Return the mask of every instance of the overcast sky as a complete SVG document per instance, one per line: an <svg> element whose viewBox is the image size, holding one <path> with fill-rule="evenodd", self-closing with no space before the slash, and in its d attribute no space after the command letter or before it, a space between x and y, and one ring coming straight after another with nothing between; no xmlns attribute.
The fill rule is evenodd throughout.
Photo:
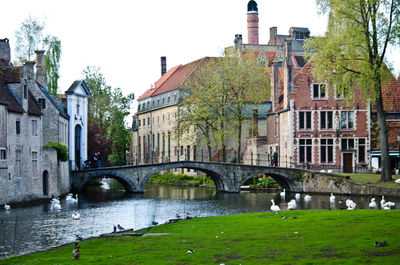
<svg viewBox="0 0 400 265"><path fill-rule="evenodd" d="M161 77L160 56L166 56L168 69L180 64L185 64L205 56L221 56L224 47L233 46L234 34L242 34L244 42L247 43L247 26L246 17L248 0L203 0L199 1L185 0L139 0L70 0L66 1L52 0L14 0L3 3L0 18L0 38L9 38L12 51L12 59L15 46L15 33L24 19L30 15L46 22L45 33L57 36L61 40L62 52L59 86L61 92L66 91L74 80L82 79L82 71L88 66L99 66L107 81L112 87L120 87L125 94L133 92L137 98ZM326 31L327 17L318 15L315 0L286 0L274 1L258 0L260 44L265 44L269 38L269 27L278 26L278 34L287 34L290 26L308 27L313 35L321 35ZM397 51L396 73L400 70L400 55Z"/></svg>

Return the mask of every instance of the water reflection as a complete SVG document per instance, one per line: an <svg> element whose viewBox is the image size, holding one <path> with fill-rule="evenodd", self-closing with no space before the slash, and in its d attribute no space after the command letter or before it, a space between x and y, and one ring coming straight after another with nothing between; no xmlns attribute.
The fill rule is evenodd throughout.
<svg viewBox="0 0 400 265"><path fill-rule="evenodd" d="M50 202L41 205L22 207L13 207L10 212L0 211L0 256L7 256L13 253L26 253L74 241L77 234L85 238L95 236L113 231L113 226L119 224L126 228L138 229L150 226L155 222L161 224L171 219L176 218L176 214L186 218L187 215L201 217L205 216L234 214L252 212L269 211L272 199L279 205L282 210L286 210L288 202L295 198L295 194L287 192L284 198L280 197L278 193L251 192L231 193L221 193L209 188L189 187L181 187L162 185L147 185L143 194L127 194L119 184L110 180L105 180L107 185L103 185L103 189L90 189L84 194L80 194L78 203L67 203L65 199L61 199L61 211L52 211ZM345 208L345 200L350 197L337 195L334 204L329 203L329 195L312 194L312 199L308 202L304 201L304 193L297 202L297 209L338 209ZM371 198L367 196L353 196L351 197L357 204L357 208L367 208ZM400 209L400 198L385 198L396 203L394 209ZM72 220L72 212L80 213L80 220ZM109 189L104 189L108 184ZM375 198L379 202L380 198Z"/></svg>

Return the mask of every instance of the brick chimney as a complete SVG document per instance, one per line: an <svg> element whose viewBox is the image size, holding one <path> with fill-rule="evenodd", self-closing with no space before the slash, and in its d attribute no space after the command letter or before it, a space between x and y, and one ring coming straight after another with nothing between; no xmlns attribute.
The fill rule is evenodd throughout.
<svg viewBox="0 0 400 265"><path fill-rule="evenodd" d="M161 56L161 76L163 76L166 72L167 66L166 62L166 58L165 56Z"/></svg>
<svg viewBox="0 0 400 265"><path fill-rule="evenodd" d="M272 45L278 45L276 44L277 32L277 27L270 27L270 37L269 44Z"/></svg>
<svg viewBox="0 0 400 265"><path fill-rule="evenodd" d="M286 58L284 62L284 76L285 80L284 85L284 108L289 108L289 94L294 91L293 90L293 81L292 60L292 39L290 38L286 38L285 41L285 48Z"/></svg>
<svg viewBox="0 0 400 265"><path fill-rule="evenodd" d="M234 41L234 45L235 51L236 51L241 48L243 42L242 39L242 35L240 34L236 34L235 37Z"/></svg>
<svg viewBox="0 0 400 265"><path fill-rule="evenodd" d="M252 113L251 130L251 137L257 137L258 135L258 109L256 108L254 109L252 109Z"/></svg>
<svg viewBox="0 0 400 265"><path fill-rule="evenodd" d="M36 81L42 85L42 86L46 87L47 83L46 81L45 62L44 53L46 52L43 50L37 50L35 51L36 55L36 62L37 60L36 67Z"/></svg>
<svg viewBox="0 0 400 265"><path fill-rule="evenodd" d="M259 29L258 22L259 24L258 8L257 4L254 0L250 0L248 4L247 20L248 36L248 43L251 44L259 44Z"/></svg>
<svg viewBox="0 0 400 265"><path fill-rule="evenodd" d="M9 41L6 37L5 39L0 39L0 59L4 59L7 63L8 65L10 64L11 56L10 50Z"/></svg>

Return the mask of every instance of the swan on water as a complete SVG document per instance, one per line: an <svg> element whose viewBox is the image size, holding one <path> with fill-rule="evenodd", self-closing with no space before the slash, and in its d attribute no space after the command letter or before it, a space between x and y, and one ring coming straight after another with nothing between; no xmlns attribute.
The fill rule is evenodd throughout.
<svg viewBox="0 0 400 265"><path fill-rule="evenodd" d="M288 210L293 210L297 208L297 205L295 200L293 198L288 204Z"/></svg>
<svg viewBox="0 0 400 265"><path fill-rule="evenodd" d="M384 204L385 204L385 200L383 195L382 198L380 202L381 206L382 209Z"/></svg>
<svg viewBox="0 0 400 265"><path fill-rule="evenodd" d="M271 199L272 204L270 208L272 212L273 211L277 213L279 210L280 212L280 208L277 204L276 206L275 203L273 199Z"/></svg>
<svg viewBox="0 0 400 265"><path fill-rule="evenodd" d="M8 211L11 209L10 205L6 204L4 204L4 208L7 212Z"/></svg>
<svg viewBox="0 0 400 265"><path fill-rule="evenodd" d="M68 203L77 203L78 201L78 194L76 194L75 197L75 199L72 195L70 196L67 195L66 200Z"/></svg>
<svg viewBox="0 0 400 265"><path fill-rule="evenodd" d="M301 195L299 194L301 193L296 193L295 195L295 199L298 200L299 200Z"/></svg>
<svg viewBox="0 0 400 265"><path fill-rule="evenodd" d="M72 215L72 219L75 220L79 220L80 218L80 214L75 212L73 212Z"/></svg>
<svg viewBox="0 0 400 265"><path fill-rule="evenodd" d="M285 197L286 193L284 188L282 192L280 192L280 196L283 197Z"/></svg>
<svg viewBox="0 0 400 265"><path fill-rule="evenodd" d="M304 198L305 201L310 201L312 197L311 196L307 194Z"/></svg>

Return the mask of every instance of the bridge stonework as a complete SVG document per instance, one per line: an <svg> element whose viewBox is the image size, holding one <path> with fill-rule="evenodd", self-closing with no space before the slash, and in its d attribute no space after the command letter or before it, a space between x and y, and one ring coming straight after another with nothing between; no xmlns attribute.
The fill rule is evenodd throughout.
<svg viewBox="0 0 400 265"><path fill-rule="evenodd" d="M105 176L117 179L124 187L126 191L130 192L139 193L144 192L145 185L149 178L154 174L164 170L180 168L194 169L206 173L214 181L217 191L232 192L239 192L242 185L249 179L257 175L262 174L268 175L276 180L282 188L292 192L330 192L346 194L352 193L352 183L348 177L325 173L292 168L286 168L239 164L208 162L184 161L177 162L130 166L113 167L73 171L71 175L71 185L73 189L80 191L87 182L91 179Z"/></svg>

